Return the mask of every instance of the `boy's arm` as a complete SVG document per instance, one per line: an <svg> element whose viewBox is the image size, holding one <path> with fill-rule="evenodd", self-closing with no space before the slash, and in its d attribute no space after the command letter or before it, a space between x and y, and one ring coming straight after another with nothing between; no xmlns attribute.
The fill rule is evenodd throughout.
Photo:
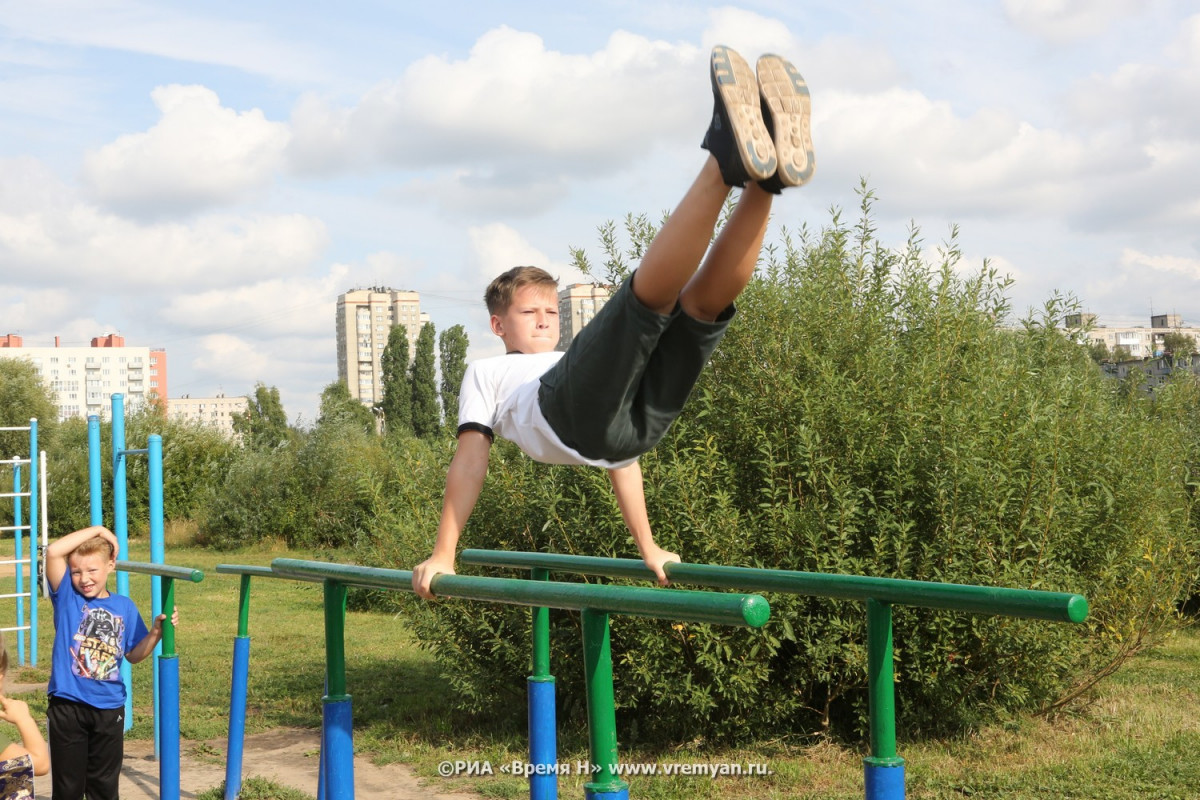
<svg viewBox="0 0 1200 800"><path fill-rule="evenodd" d="M116 536L104 526L92 526L66 535L56 540L48 546L45 552L46 556L45 573L48 585L52 591L57 591L62 579L67 571L67 559L82 543L98 536L109 540L113 548L114 558L118 557L119 546Z"/></svg>
<svg viewBox="0 0 1200 800"><path fill-rule="evenodd" d="M10 744L0 752L0 761L26 754L30 755L35 775L42 776L50 771L50 758L47 745L25 702L0 695L0 719L12 723L17 729L22 741L22 745Z"/></svg>
<svg viewBox="0 0 1200 800"><path fill-rule="evenodd" d="M131 664L135 664L144 660L152 654L155 647L162 638L162 629L163 623L166 618L166 614L159 614L156 618L150 631L131 649L125 655L126 660ZM178 609L176 608L172 615L172 625L178 625Z"/></svg>
<svg viewBox="0 0 1200 800"><path fill-rule="evenodd" d="M444 503L436 539L431 557L413 568L412 584L415 592L423 598L433 599L430 583L436 574L454 574L454 563L458 539L477 501L486 477L491 439L480 431L468 430L460 434L455 453L447 473Z"/></svg>
<svg viewBox="0 0 1200 800"><path fill-rule="evenodd" d="M621 468L608 470L616 499L624 520L646 565L656 574L660 586L668 583L663 564L682 561L677 554L664 550L655 543L647 513L642 473L638 461Z"/></svg>

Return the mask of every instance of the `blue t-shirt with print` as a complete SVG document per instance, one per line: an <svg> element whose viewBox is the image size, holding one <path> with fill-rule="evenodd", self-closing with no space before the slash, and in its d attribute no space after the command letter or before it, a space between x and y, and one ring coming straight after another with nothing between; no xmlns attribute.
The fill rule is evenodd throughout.
<svg viewBox="0 0 1200 800"><path fill-rule="evenodd" d="M47 690L49 695L79 702L101 709L119 708L125 705L125 687L120 675L120 666L126 654L149 633L134 603L127 597L111 594L103 598L87 599L76 590L68 574L63 576L56 591L51 592L55 627L51 674Z"/></svg>

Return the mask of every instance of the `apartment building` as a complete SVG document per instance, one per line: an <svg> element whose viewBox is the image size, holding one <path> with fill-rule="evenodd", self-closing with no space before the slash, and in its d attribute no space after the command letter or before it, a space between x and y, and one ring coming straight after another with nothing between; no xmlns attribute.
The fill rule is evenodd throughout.
<svg viewBox="0 0 1200 800"><path fill-rule="evenodd" d="M336 311L338 378L348 386L350 393L366 405L371 406L381 403L383 390L381 360L392 327L399 325L405 328L412 358L421 327L430 320L428 314L421 312L419 292L397 290L387 287L372 287L348 291L338 297Z"/></svg>
<svg viewBox="0 0 1200 800"><path fill-rule="evenodd" d="M111 395L119 393L124 395L126 409L135 409L153 396L166 399L167 393L167 357L166 350L126 346L124 337L113 333L93 338L89 347L62 346L59 337L55 337L54 346L26 346L22 336L10 334L0 338L0 357L28 359L54 393L60 420L96 415L104 419L111 417Z"/></svg>
<svg viewBox="0 0 1200 800"><path fill-rule="evenodd" d="M613 287L600 284L571 284L558 292L559 304L560 339L556 349L564 352L573 339L604 305L612 295Z"/></svg>
<svg viewBox="0 0 1200 800"><path fill-rule="evenodd" d="M186 395L180 398L170 398L167 403L168 417L173 420L196 423L219 430L223 434L231 438L235 435L233 424L234 416L244 414L248 407L248 398L244 396L227 397L223 394L218 394L214 397L193 397Z"/></svg>
<svg viewBox="0 0 1200 800"><path fill-rule="evenodd" d="M1074 314L1066 316L1065 323L1067 328L1091 327L1086 337L1091 341L1104 343L1111 354L1118 347L1124 348L1129 357L1140 359L1163 355L1165 336L1170 333L1180 333L1188 335L1200 342L1200 327L1186 325L1181 316L1174 314L1153 315L1150 319L1150 326L1110 326L1099 324L1096 314Z"/></svg>

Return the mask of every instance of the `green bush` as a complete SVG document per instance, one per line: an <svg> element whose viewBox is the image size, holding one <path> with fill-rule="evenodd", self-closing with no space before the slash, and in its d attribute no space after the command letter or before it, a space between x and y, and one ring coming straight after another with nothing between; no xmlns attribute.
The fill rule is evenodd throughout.
<svg viewBox="0 0 1200 800"><path fill-rule="evenodd" d="M889 250L874 235L870 195L864 192L861 219L849 226L838 213L820 234L784 235L739 303L739 315L670 436L642 461L652 521L660 544L691 561L1076 592L1086 595L1093 611L1083 626L898 608L895 615L898 718L907 731L955 731L1006 710L1050 708L1114 669L1174 618L1174 607L1194 575L1192 508L1186 386L1168 387L1155 401L1114 390L1079 347L1056 328L1073 303L1057 297L1022 325L1009 328L1008 283L988 267L964 274L954 239L935 253L925 253L916 230L904 247ZM826 730L862 732L866 710L864 611L858 603L772 595L772 620L761 632L617 617L611 638L624 736L660 739L755 736ZM637 557L601 471L537 466L502 444L493 450L489 480L463 538L464 546ZM521 690L529 666L528 613L519 609L449 601L420 605L415 619L422 637L435 648L464 705L479 711ZM559 614L553 652L558 691L566 709L581 709L578 620ZM619 253L610 227L604 233L605 261L615 271L636 258L652 231L643 218L630 220L631 254Z"/></svg>
<svg viewBox="0 0 1200 800"><path fill-rule="evenodd" d="M239 446L216 430L193 423L166 419L152 406L126 415L125 442L128 449L147 448L149 435L157 433L162 439L164 519L179 521L191 519L216 485L221 481ZM87 420L73 417L60 425L53 445L48 451L48 499L52 538L90 525L90 503ZM146 533L149 523L149 477L147 456L138 454L126 457L126 505L129 530L135 533ZM101 484L105 525L112 527L112 436L110 423L102 422L100 430L101 454Z"/></svg>

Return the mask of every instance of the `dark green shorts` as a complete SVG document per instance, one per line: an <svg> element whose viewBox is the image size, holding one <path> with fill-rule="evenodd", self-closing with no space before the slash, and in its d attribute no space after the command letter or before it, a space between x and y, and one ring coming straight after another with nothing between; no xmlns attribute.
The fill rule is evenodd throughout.
<svg viewBox="0 0 1200 800"><path fill-rule="evenodd" d="M661 315L643 306L632 292L630 277L575 338L562 358L542 377L538 396L541 413L563 442L587 458L617 462L635 458L655 447L681 412L703 368L725 332L736 310L730 305L715 322L699 321L687 315L677 306L670 315Z"/></svg>

